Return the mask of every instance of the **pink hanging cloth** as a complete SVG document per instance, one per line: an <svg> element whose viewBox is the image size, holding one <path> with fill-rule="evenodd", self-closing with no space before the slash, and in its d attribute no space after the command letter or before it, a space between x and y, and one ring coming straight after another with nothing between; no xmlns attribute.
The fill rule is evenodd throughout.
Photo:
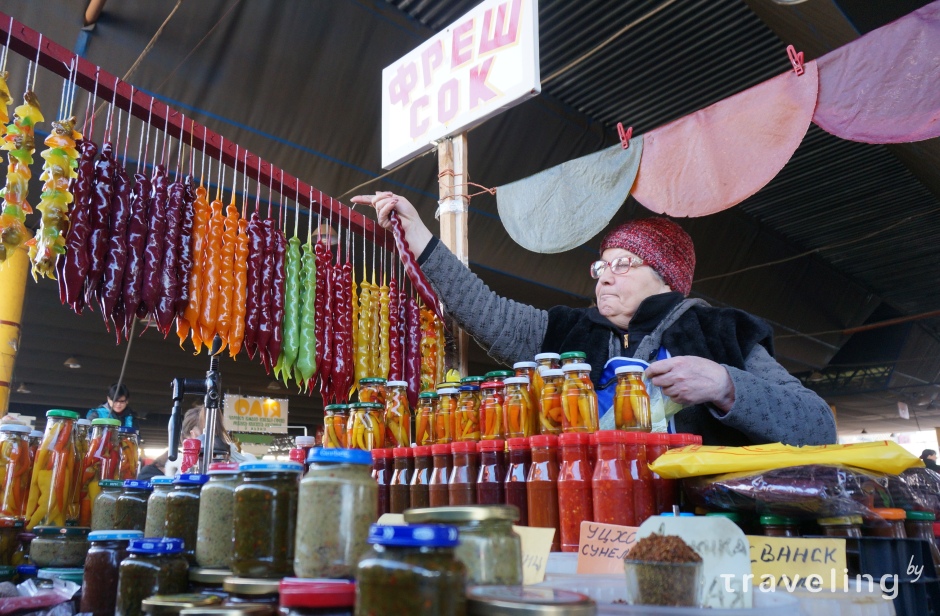
<svg viewBox="0 0 940 616"><path fill-rule="evenodd" d="M814 122L828 132L846 140L877 144L913 142L940 136L940 0L938 0L827 54L818 59L820 87Z"/></svg>
<svg viewBox="0 0 940 616"><path fill-rule="evenodd" d="M679 217L699 217L718 212L736 205L762 188L783 168L801 142L809 126L817 102L818 74L815 61L804 64L804 73L798 77L792 70L646 134L639 172L632 194L645 207L656 212Z"/></svg>

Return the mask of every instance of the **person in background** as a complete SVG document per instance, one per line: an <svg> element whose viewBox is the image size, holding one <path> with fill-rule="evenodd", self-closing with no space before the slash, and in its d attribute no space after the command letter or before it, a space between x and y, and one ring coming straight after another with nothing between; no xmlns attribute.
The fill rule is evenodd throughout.
<svg viewBox="0 0 940 616"><path fill-rule="evenodd" d="M937 451L930 449L924 449L920 457L923 462L928 469L938 472L940 472L940 468L937 463Z"/></svg>
<svg viewBox="0 0 940 616"><path fill-rule="evenodd" d="M149 481L154 477L163 476L165 473L166 465L168 461L168 452L164 452L150 463L142 467L137 477L138 480Z"/></svg>
<svg viewBox="0 0 940 616"><path fill-rule="evenodd" d="M139 428L135 415L129 407L130 392L126 385L114 383L109 387L107 394L107 402L99 407L89 410L86 416L89 420L104 418L116 419L120 421L123 427Z"/></svg>
<svg viewBox="0 0 940 616"><path fill-rule="evenodd" d="M204 442L204 435L206 418L205 405L196 402L184 415L181 427L181 442L186 439L196 438ZM214 449L217 454L228 450L230 461L240 463L257 459L254 455L247 453L242 453L235 442L224 427L222 423L221 411L216 422L217 430ZM168 461L165 467L166 475L171 476L180 472L179 465L182 460L181 452L176 461Z"/></svg>

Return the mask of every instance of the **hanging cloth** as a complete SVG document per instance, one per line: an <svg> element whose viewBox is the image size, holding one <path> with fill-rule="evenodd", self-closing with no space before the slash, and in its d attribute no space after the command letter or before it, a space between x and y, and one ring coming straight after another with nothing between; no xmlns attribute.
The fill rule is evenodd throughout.
<svg viewBox="0 0 940 616"><path fill-rule="evenodd" d="M847 140L877 144L913 142L940 136L940 0L938 0L819 58L819 98L813 121L827 132Z"/></svg>
<svg viewBox="0 0 940 616"><path fill-rule="evenodd" d="M798 77L792 70L646 134L642 159L633 195L642 205L655 212L681 217L697 217L715 213L736 205L762 188L783 168L801 142L809 126L817 99L818 75L815 61L804 64L804 74Z"/></svg>
<svg viewBox="0 0 940 616"><path fill-rule="evenodd" d="M526 249L541 253L556 253L569 250L585 243L604 229L629 195L635 179L643 148L643 137L634 137L626 150L619 144L589 155L566 162L531 176L497 188L496 194L499 217L511 238Z"/></svg>

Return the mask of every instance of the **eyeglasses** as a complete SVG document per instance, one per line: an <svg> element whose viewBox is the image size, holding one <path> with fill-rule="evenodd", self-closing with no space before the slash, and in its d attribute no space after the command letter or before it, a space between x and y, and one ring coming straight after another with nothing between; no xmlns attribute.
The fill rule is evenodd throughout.
<svg viewBox="0 0 940 616"><path fill-rule="evenodd" d="M637 257L620 257L609 261L600 260L593 262L590 266L590 274L593 279L599 279L603 274L606 268L610 267L613 274L618 275L623 275L629 272L631 268L639 267L644 264L643 260Z"/></svg>
<svg viewBox="0 0 940 616"><path fill-rule="evenodd" d="M127 404L128 400L125 398L119 398L121 399L114 400L113 399L112 404Z"/></svg>

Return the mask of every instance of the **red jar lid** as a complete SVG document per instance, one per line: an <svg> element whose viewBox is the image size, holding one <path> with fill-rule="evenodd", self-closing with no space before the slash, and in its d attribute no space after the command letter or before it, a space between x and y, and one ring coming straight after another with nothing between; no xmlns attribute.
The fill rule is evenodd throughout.
<svg viewBox="0 0 940 616"><path fill-rule="evenodd" d="M622 431L612 430L603 430L593 433L592 435L597 444L613 444L623 442Z"/></svg>
<svg viewBox="0 0 940 616"><path fill-rule="evenodd" d="M505 450L505 441L500 439L495 439L491 440L487 440L479 442L479 451L501 451Z"/></svg>
<svg viewBox="0 0 940 616"><path fill-rule="evenodd" d="M208 473L217 472L238 472L239 468L239 463L235 462L217 462L209 464Z"/></svg>
<svg viewBox="0 0 940 616"><path fill-rule="evenodd" d="M450 444L451 450L454 453L473 453L477 452L477 443L472 441L461 441Z"/></svg>
<svg viewBox="0 0 940 616"><path fill-rule="evenodd" d="M597 439L596 432L589 434L589 444L592 446L596 446L598 442Z"/></svg>
<svg viewBox="0 0 940 616"><path fill-rule="evenodd" d="M492 388L505 388L505 384L501 381L487 381L480 384L481 389Z"/></svg>
<svg viewBox="0 0 940 616"><path fill-rule="evenodd" d="M530 445L529 438L525 437L515 437L507 439L507 446L509 450L520 450L529 449Z"/></svg>
<svg viewBox="0 0 940 616"><path fill-rule="evenodd" d="M641 444L647 444L648 440L648 433L643 432L625 431L621 431L622 436L620 437L623 443L632 445Z"/></svg>
<svg viewBox="0 0 940 616"><path fill-rule="evenodd" d="M935 522L933 525L933 530L935 537L940 537L940 522Z"/></svg>
<svg viewBox="0 0 940 616"><path fill-rule="evenodd" d="M586 433L579 433L564 433L558 437L558 443L560 446L583 445L588 445L590 441L590 435Z"/></svg>
<svg viewBox="0 0 940 616"><path fill-rule="evenodd" d="M432 455L432 446L428 445L422 445L413 447L415 457L426 457Z"/></svg>
<svg viewBox="0 0 940 616"><path fill-rule="evenodd" d="M305 464L306 460L306 451L302 448L291 448L289 452L289 460L297 463ZM210 465L210 473L213 469L212 466L216 466L216 463Z"/></svg>
<svg viewBox="0 0 940 616"><path fill-rule="evenodd" d="M385 459L390 458L394 455L392 449L386 448L380 448L371 450L373 460L378 459Z"/></svg>
<svg viewBox="0 0 940 616"><path fill-rule="evenodd" d="M683 433L678 434L669 434L669 445L678 447L696 444L701 444L701 437L698 435Z"/></svg>
<svg viewBox="0 0 940 616"><path fill-rule="evenodd" d="M452 453L452 447L450 443L445 444L435 444L431 446L432 454L435 455L449 454Z"/></svg>
<svg viewBox="0 0 940 616"><path fill-rule="evenodd" d="M398 458L403 458L413 457L414 453L411 447L396 447L392 449L393 453L393 457Z"/></svg>
<svg viewBox="0 0 940 616"><path fill-rule="evenodd" d="M297 608L324 608L353 607L355 600L355 582L336 580L285 578L279 583L280 607Z"/></svg>
<svg viewBox="0 0 940 616"><path fill-rule="evenodd" d="M646 437L646 443L650 445L663 445L668 446L670 442L671 435L667 433L645 433Z"/></svg>
<svg viewBox="0 0 940 616"><path fill-rule="evenodd" d="M531 447L557 447L558 441L558 437L555 435L548 434L550 435L538 435L532 436L529 440Z"/></svg>

